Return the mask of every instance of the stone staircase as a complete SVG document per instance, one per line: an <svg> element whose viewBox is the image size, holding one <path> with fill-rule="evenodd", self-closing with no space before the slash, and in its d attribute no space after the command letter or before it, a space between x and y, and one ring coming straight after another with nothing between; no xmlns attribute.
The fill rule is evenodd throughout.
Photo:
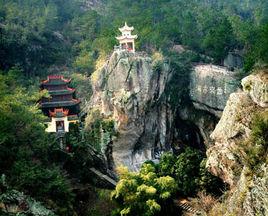
<svg viewBox="0 0 268 216"><path fill-rule="evenodd" d="M176 199L178 200L174 200L174 204L178 207L183 211L191 214L192 215L201 215L201 212L191 206L189 201L186 199Z"/></svg>

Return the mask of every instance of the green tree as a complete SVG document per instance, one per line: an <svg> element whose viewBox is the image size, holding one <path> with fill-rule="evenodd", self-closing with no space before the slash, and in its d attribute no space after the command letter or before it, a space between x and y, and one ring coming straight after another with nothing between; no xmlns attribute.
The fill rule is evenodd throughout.
<svg viewBox="0 0 268 216"><path fill-rule="evenodd" d="M179 192L184 195L188 196L193 195L197 192L198 188L198 184L197 180L199 176L199 167L200 163L202 160L202 156L199 151L190 148L186 148L185 151L178 156L174 166L174 173L175 179L178 185Z"/></svg>
<svg viewBox="0 0 268 216"><path fill-rule="evenodd" d="M1 24L0 27L0 69L7 70L16 65L20 65L24 70L27 75L34 75L41 72L48 67L54 64L60 65L65 64L69 57L70 44L65 42L67 39L63 33L64 22L72 18L71 13L75 13L73 10L78 6L73 0L64 1L38 1L34 0L20 1L7 1L1 0L0 19ZM72 10L67 10L67 6L74 9Z"/></svg>
<svg viewBox="0 0 268 216"><path fill-rule="evenodd" d="M208 32L206 32L202 42L203 48L208 55L214 58L215 62L218 63L222 63L223 59L234 46L234 36L231 24L226 17L217 17L219 18L214 17L213 21L213 25L209 28Z"/></svg>
<svg viewBox="0 0 268 216"><path fill-rule="evenodd" d="M0 119L1 123L0 128L0 173L6 175L9 186L30 195L54 209L59 213L64 214L72 213L73 196L70 185L66 179L62 171L54 164L50 157L50 147L54 142L52 138L45 132L44 121L44 117L36 104L41 95L37 92L31 92L27 93L25 89L21 88L15 80L17 79L15 74L20 73L14 69L9 73L4 75L0 73Z"/></svg>
<svg viewBox="0 0 268 216"><path fill-rule="evenodd" d="M167 175L171 176L175 179L177 186L178 184L177 190L180 195L187 196L193 196L199 191L205 191L214 195L220 195L224 189L224 185L220 179L212 175L208 171L205 167L206 159L204 159L204 156L200 151L187 147L182 153L176 156L171 153L167 153L163 154L160 160L158 170L158 175Z"/></svg>
<svg viewBox="0 0 268 216"><path fill-rule="evenodd" d="M112 194L112 198L119 203L120 207L117 211L119 215L142 215L147 216L154 215L161 212L161 208L165 208L161 204L161 203L168 200L176 190L176 184L174 179L170 176L166 176L158 177L156 173L156 167L151 163L144 163L141 168L139 173L130 172L124 167L118 168L120 179L115 189Z"/></svg>

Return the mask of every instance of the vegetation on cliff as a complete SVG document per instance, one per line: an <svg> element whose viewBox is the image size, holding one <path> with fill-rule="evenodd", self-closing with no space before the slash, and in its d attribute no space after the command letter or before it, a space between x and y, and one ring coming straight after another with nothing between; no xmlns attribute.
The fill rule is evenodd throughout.
<svg viewBox="0 0 268 216"><path fill-rule="evenodd" d="M17 71L14 69L7 74L0 74L0 97L1 101L0 106L0 119L1 123L0 128L0 142L1 146L0 157L0 174L5 174L7 183L11 189L16 189L34 197L40 201L44 202L49 206L63 213L70 211L70 207L73 200L73 195L71 191L69 182L65 177L63 172L56 164L51 161L51 147L54 143L54 139L44 132L44 125L42 124L44 117L35 102L40 97L39 93L32 92L28 92L20 86L20 84L15 80L19 78L15 75Z"/></svg>
<svg viewBox="0 0 268 216"><path fill-rule="evenodd" d="M245 151L245 164L246 164L251 168L253 172L258 170L263 164L268 164L267 158L268 152L268 111L262 111L264 112L257 113L251 125L252 129L251 135L249 139L245 141L242 145L242 147Z"/></svg>
<svg viewBox="0 0 268 216"><path fill-rule="evenodd" d="M208 215L241 215L266 215L268 212L268 205L266 197L268 196L267 181L268 172L267 165L267 147L268 141L267 132L268 130L267 111L263 110L255 113L254 117L251 121L250 126L251 129L250 136L245 139L238 140L237 150L232 153L236 154L240 161L240 163L236 163L236 171L235 176L236 180L231 191L227 191L223 200L217 203L215 201L213 208L210 210Z"/></svg>

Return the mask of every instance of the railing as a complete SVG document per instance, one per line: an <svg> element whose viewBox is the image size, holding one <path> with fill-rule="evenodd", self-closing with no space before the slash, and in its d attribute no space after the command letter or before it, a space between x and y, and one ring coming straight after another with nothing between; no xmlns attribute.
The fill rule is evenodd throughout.
<svg viewBox="0 0 268 216"><path fill-rule="evenodd" d="M131 48L124 48L120 45L118 46L114 46L114 51L118 51L125 50L131 52L133 52L133 49Z"/></svg>
<svg viewBox="0 0 268 216"><path fill-rule="evenodd" d="M219 73L227 75L234 74L232 71L228 70L228 68L221 66L209 64L200 64L195 66L195 69L201 72L209 72L207 71L212 72Z"/></svg>
<svg viewBox="0 0 268 216"><path fill-rule="evenodd" d="M114 51L119 51L123 50L121 46L120 45L118 46L114 46Z"/></svg>

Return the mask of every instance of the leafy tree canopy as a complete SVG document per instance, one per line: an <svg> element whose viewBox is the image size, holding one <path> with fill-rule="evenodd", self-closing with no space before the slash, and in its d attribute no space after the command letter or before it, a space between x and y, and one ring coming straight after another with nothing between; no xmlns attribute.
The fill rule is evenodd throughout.
<svg viewBox="0 0 268 216"><path fill-rule="evenodd" d="M10 187L23 192L34 197L41 201L45 202L50 207L63 214L70 212L73 200L73 195L70 188L69 182L67 181L60 168L50 160L50 146L54 144L53 140L49 135L45 133L44 123L44 117L35 102L40 98L40 93L36 93L32 92L28 93L16 81L17 77L16 74L20 72L15 68L7 74L0 74L0 123L0 173L6 175L7 183Z"/></svg>

